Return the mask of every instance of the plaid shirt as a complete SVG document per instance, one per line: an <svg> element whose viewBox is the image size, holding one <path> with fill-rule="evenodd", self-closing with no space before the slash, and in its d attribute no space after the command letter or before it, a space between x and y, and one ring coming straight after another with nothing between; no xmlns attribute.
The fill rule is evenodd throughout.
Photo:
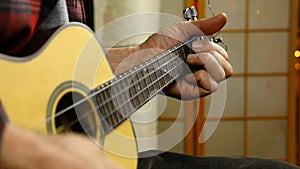
<svg viewBox="0 0 300 169"><path fill-rule="evenodd" d="M69 19L70 21L74 21L84 23L86 23L86 16L84 2L83 0L66 0L67 7L68 9Z"/></svg>
<svg viewBox="0 0 300 169"><path fill-rule="evenodd" d="M0 49L0 53L10 54L14 54L23 49L30 40L36 31L39 25L43 22L50 12L54 7L57 1L53 0L1 0L0 3ZM74 21L86 23L85 9L83 0L66 0L68 11L70 17L70 21Z"/></svg>

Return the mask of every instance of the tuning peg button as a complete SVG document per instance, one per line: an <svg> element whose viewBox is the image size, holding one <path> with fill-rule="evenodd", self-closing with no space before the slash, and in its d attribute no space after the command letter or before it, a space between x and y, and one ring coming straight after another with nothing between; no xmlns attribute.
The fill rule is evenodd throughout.
<svg viewBox="0 0 300 169"><path fill-rule="evenodd" d="M186 20L189 21L192 19L192 14L190 8L187 8L183 10L183 15Z"/></svg>
<svg viewBox="0 0 300 169"><path fill-rule="evenodd" d="M190 9L191 15L193 19L193 20L197 20L198 14L197 10L195 6L191 6L189 9Z"/></svg>

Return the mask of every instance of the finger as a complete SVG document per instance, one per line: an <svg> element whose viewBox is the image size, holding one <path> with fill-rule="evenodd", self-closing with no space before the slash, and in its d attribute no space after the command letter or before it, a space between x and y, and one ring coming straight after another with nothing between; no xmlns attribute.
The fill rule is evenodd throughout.
<svg viewBox="0 0 300 169"><path fill-rule="evenodd" d="M218 64L221 66L225 73L225 77L227 78L233 75L233 70L231 65L228 61L229 58L227 52L220 46L212 42L208 41L195 41L193 44L193 50L199 55L189 55L188 58L188 63L195 66L201 67L206 66L206 70L208 70L209 63L203 63L203 61L209 61L213 58L203 58L201 61L201 57L213 57L219 62L214 64ZM217 78L216 80L221 81L219 80L224 80L222 76L221 75L221 79ZM214 73L215 70L216 69L212 69ZM204 53L207 53L207 55L204 55ZM213 62L216 60L212 60Z"/></svg>
<svg viewBox="0 0 300 169"><path fill-rule="evenodd" d="M219 45L213 42L206 40L197 40L192 43L192 50L196 53L206 52L215 51L219 52L227 61L229 59L227 51L222 47Z"/></svg>
<svg viewBox="0 0 300 169"><path fill-rule="evenodd" d="M198 93L200 90L200 94L202 97L203 93L204 93L208 94L216 91L218 87L218 83L212 78L211 77L205 70L200 70L193 73L194 74L189 74L184 77L186 78L184 78L186 82L197 87Z"/></svg>
<svg viewBox="0 0 300 169"><path fill-rule="evenodd" d="M226 74L222 64L224 63L219 63L219 62L211 53L207 52L206 53L192 54L191 53L188 57L188 63L193 66L195 67L199 67L200 69L204 67L205 71L215 80L218 82L219 82L225 79L226 78ZM217 53L213 54L216 55L220 55Z"/></svg>
<svg viewBox="0 0 300 169"><path fill-rule="evenodd" d="M215 33L219 31L223 28L227 21L227 17L225 13L221 13L221 14L208 18L197 20L198 21L193 21L192 23L202 30L205 35L210 35Z"/></svg>
<svg viewBox="0 0 300 169"><path fill-rule="evenodd" d="M225 59L225 57L219 53L215 51L212 51L211 53L215 58L218 62L224 71L225 73L225 78L227 78L231 77L233 73L233 69L231 65L228 61L228 59ZM225 79L220 79L223 80Z"/></svg>

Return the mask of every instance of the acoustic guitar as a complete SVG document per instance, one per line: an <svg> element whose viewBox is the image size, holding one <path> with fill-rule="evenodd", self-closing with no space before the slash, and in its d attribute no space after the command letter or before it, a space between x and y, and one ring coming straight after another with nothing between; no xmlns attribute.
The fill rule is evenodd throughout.
<svg viewBox="0 0 300 169"><path fill-rule="evenodd" d="M138 109L162 90L181 76L188 68L185 63L187 55L194 52L189 47L192 41L200 37L194 36L162 53L158 54L150 60L119 75L114 75L102 49L92 31L82 24L73 23L59 27L36 52L30 55L22 57L16 57L0 54L0 98L11 121L17 125L40 132L48 134L56 134L69 131L79 132L87 134L103 147L104 151L113 159L126 168L137 168L137 148L134 131L130 121L130 116Z"/></svg>

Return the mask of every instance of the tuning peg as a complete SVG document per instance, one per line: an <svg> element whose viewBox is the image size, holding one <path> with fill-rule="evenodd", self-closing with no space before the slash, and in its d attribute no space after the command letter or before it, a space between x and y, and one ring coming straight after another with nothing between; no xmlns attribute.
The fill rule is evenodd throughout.
<svg viewBox="0 0 300 169"><path fill-rule="evenodd" d="M190 8L187 8L183 10L183 15L186 20L189 21L192 19L192 15L191 10Z"/></svg>
<svg viewBox="0 0 300 169"><path fill-rule="evenodd" d="M195 6L191 6L190 9L191 15L193 19L193 20L197 20L198 19L197 16L198 18L198 13L196 7Z"/></svg>

